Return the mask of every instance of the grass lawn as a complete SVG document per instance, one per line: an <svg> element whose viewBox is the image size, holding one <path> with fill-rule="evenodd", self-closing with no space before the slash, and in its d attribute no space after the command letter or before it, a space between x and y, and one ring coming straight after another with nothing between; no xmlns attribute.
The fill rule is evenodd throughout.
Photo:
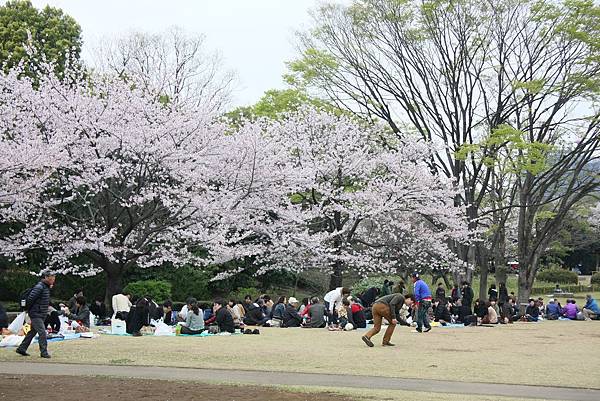
<svg viewBox="0 0 600 401"><path fill-rule="evenodd" d="M517 323L513 325L493 327L437 328L426 334L418 334L406 327L397 328L393 341L398 345L394 348L380 347L381 334L374 339L377 347L367 348L360 339L364 331L344 332L330 332L320 329L261 329L261 336L241 335L225 337L122 337L103 335L96 339L51 343L52 362L187 367L345 374L452 380L471 382L505 383L600 388L600 322L586 322L555 321L538 323ZM13 349L0 349L0 362L20 360ZM41 361L36 356L29 361Z"/></svg>

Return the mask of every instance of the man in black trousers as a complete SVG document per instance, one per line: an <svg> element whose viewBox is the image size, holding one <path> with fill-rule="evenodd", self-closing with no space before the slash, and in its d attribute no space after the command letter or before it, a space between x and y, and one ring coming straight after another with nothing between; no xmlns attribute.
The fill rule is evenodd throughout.
<svg viewBox="0 0 600 401"><path fill-rule="evenodd" d="M26 302L26 309L31 320L31 329L23 340L20 345L15 352L25 357L30 355L26 351L37 333L40 352L42 358L50 358L47 348L47 337L45 321L48 311L50 296L50 290L53 286L55 281L55 277L54 273L44 272L42 275L42 280L33 287L28 296Z"/></svg>

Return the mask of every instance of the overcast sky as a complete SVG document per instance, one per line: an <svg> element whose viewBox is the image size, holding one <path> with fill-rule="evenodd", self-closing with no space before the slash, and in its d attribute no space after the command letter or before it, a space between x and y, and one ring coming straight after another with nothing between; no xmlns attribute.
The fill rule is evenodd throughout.
<svg viewBox="0 0 600 401"><path fill-rule="evenodd" d="M71 0L32 0L38 9L48 4L62 9L77 20L82 28L84 43L84 52L105 36L118 35L135 30L158 32L174 25L182 26L186 31L206 34L207 50L219 50L227 67L235 70L240 81L239 88L234 95L234 106L250 104L258 100L265 90L284 87L281 76L285 71L284 62L295 58L294 32L299 29L307 28L310 22L308 11L318 4L318 0L158 0L111 0L93 1Z"/></svg>

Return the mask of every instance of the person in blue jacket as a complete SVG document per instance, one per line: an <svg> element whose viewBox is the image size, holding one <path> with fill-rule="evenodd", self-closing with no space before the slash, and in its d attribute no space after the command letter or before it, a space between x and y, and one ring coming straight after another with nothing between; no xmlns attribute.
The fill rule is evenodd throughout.
<svg viewBox="0 0 600 401"><path fill-rule="evenodd" d="M585 320L591 320L591 316L589 315L595 315L597 318L600 314L600 308L596 300L589 294L586 297L586 303L582 311L585 318Z"/></svg>
<svg viewBox="0 0 600 401"><path fill-rule="evenodd" d="M416 330L419 332L427 332L431 330L428 317L428 311L431 306L432 296L431 292L426 283L422 280L417 272L413 272L412 275L412 279L414 286L414 295L417 307L417 326Z"/></svg>
<svg viewBox="0 0 600 401"><path fill-rule="evenodd" d="M553 299L551 299L548 304L547 303L545 314L546 312L546 319L549 320L558 320L558 317L559 319L561 313L561 309L557 302Z"/></svg>

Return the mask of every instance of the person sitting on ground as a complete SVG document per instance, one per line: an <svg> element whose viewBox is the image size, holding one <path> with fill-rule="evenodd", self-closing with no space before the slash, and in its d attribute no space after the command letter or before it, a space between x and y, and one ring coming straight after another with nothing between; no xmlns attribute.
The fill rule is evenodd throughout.
<svg viewBox="0 0 600 401"><path fill-rule="evenodd" d="M274 320L278 321L279 323L283 322L283 314L285 310L287 302L287 300L285 296L280 296L277 301L277 302L273 308L272 312L271 319Z"/></svg>
<svg viewBox="0 0 600 401"><path fill-rule="evenodd" d="M302 317L299 315L297 310L299 302L295 297L290 297L288 302L283 313L283 327L300 327L302 322Z"/></svg>
<svg viewBox="0 0 600 401"><path fill-rule="evenodd" d="M597 318L600 316L600 308L597 302L591 295L592 294L588 294L587 296L586 294L586 303L583 308L582 312L585 320L587 321L592 320L592 317Z"/></svg>
<svg viewBox="0 0 600 401"><path fill-rule="evenodd" d="M112 302L113 318L116 318L116 315L119 314L122 320L127 320L127 314L129 313L132 306L131 298L131 294L123 291L120 291L112 297Z"/></svg>
<svg viewBox="0 0 600 401"><path fill-rule="evenodd" d="M126 332L134 336L140 336L142 335L141 331L143 327L146 327L150 325L150 321L149 302L147 298L143 297L139 298L133 297L132 300L134 303L131 308L127 316L126 325Z"/></svg>
<svg viewBox="0 0 600 401"><path fill-rule="evenodd" d="M497 324L498 322L498 315L496 310L493 306L491 302L488 302L485 304L487 308L487 312L485 316L482 319L482 324Z"/></svg>
<svg viewBox="0 0 600 401"><path fill-rule="evenodd" d="M249 311L253 304L252 297L251 295L246 295L244 299L243 307L244 307L246 313Z"/></svg>
<svg viewBox="0 0 600 401"><path fill-rule="evenodd" d="M45 327L50 327L51 332L55 333L59 333L61 329L61 322L60 317L62 314L62 310L59 314L60 308L56 309L55 305L49 304L48 310L48 314L44 322Z"/></svg>
<svg viewBox="0 0 600 401"><path fill-rule="evenodd" d="M265 294L261 296L261 298L264 302L264 304L262 308L265 315L266 316L270 316L272 311L274 304L270 296Z"/></svg>
<svg viewBox="0 0 600 401"><path fill-rule="evenodd" d="M150 295L146 295L145 297L148 301L148 307L150 320L154 320L157 321L161 319L162 319L164 312L163 313L163 308L158 305Z"/></svg>
<svg viewBox="0 0 600 401"><path fill-rule="evenodd" d="M71 320L75 321L86 328L90 328L90 312L89 308L86 303L86 300L84 296L78 296L76 299L76 307L73 311L69 309L65 312L62 314Z"/></svg>
<svg viewBox="0 0 600 401"><path fill-rule="evenodd" d="M337 329L342 330L351 322L349 319L349 307L350 303L347 297L342 300L341 305L336 308L336 312L338 320L338 324L334 325L333 329Z"/></svg>
<svg viewBox="0 0 600 401"><path fill-rule="evenodd" d="M440 283L442 282L438 283L437 288L435 294L435 298L441 301L445 300L446 296L445 294L445 290L442 283Z"/></svg>
<svg viewBox="0 0 600 401"><path fill-rule="evenodd" d="M97 319L101 321L105 319L108 316L105 304L104 304L102 296L97 296L94 301L89 307L91 312Z"/></svg>
<svg viewBox="0 0 600 401"><path fill-rule="evenodd" d="M311 301L310 307L303 312L308 316L308 320L304 327L311 328L322 328L326 327L325 317L326 313L326 309L324 304L320 303L320 299L317 297L313 297Z"/></svg>
<svg viewBox="0 0 600 401"><path fill-rule="evenodd" d="M201 304L203 305L199 305L199 308L203 310L203 315L205 326L208 327L212 325L216 320L216 316L212 307L208 304Z"/></svg>
<svg viewBox="0 0 600 401"><path fill-rule="evenodd" d="M536 301L536 306L538 307L539 311L539 317L541 318L545 318L545 305L542 297L538 297L538 298Z"/></svg>
<svg viewBox="0 0 600 401"><path fill-rule="evenodd" d="M456 304L456 303L462 296L461 292L458 286L459 285L455 283L451 292L451 298L453 303Z"/></svg>
<svg viewBox="0 0 600 401"><path fill-rule="evenodd" d="M300 307L298 311L301 316L302 314L302 313L306 308L310 306L310 299L306 297L307 298L303 298L302 303L301 301Z"/></svg>
<svg viewBox="0 0 600 401"><path fill-rule="evenodd" d="M448 309L449 303L444 299L435 298L434 305L433 307L434 311L434 321L439 322L442 326L446 326L447 324L451 323L451 314L449 308Z"/></svg>
<svg viewBox="0 0 600 401"><path fill-rule="evenodd" d="M242 327L244 323L243 322L245 315L245 310L243 306L242 302L236 301L232 299L231 301L230 301L233 305L231 309L235 327L238 328L238 327Z"/></svg>
<svg viewBox="0 0 600 401"><path fill-rule="evenodd" d="M196 300L192 299L190 304L188 306L188 311L186 319L185 326L182 325L180 333L188 335L196 335L200 334L204 331L205 327L204 315L201 309L200 309Z"/></svg>
<svg viewBox="0 0 600 401"><path fill-rule="evenodd" d="M577 320L577 316L578 310L575 300L571 299L568 299L566 304L564 308L562 310L562 316L571 320Z"/></svg>
<svg viewBox="0 0 600 401"><path fill-rule="evenodd" d="M347 296L351 293L350 289L345 287L339 287L330 291L326 294L324 298L324 302L328 312L329 324L337 324L337 314L336 309L339 308L342 303L343 298Z"/></svg>
<svg viewBox="0 0 600 401"><path fill-rule="evenodd" d="M539 309L536 304L535 299L531 298L530 297L528 306L526 308L525 314L522 319L523 321L532 322L537 322L539 319Z"/></svg>
<svg viewBox="0 0 600 401"><path fill-rule="evenodd" d="M485 302L480 300L481 299L477 299L474 304L474 310L475 314L479 320L483 319L487 313L487 307Z"/></svg>
<svg viewBox="0 0 600 401"><path fill-rule="evenodd" d="M213 309L216 317L215 321L219 329L219 332L224 333L224 332L233 333L235 332L235 326L234 321L232 315L227 308L225 300L219 298L214 300Z"/></svg>
<svg viewBox="0 0 600 401"><path fill-rule="evenodd" d="M189 307L193 302L197 302L197 300L193 297L189 297L186 299L186 303L182 306L181 310L177 313L177 318L179 322L185 322L189 311Z"/></svg>
<svg viewBox="0 0 600 401"><path fill-rule="evenodd" d="M367 323L366 318L363 306L361 306L353 297L350 301L350 312L354 328L367 328Z"/></svg>
<svg viewBox="0 0 600 401"><path fill-rule="evenodd" d="M74 294L70 299L68 303L68 307L70 311L75 311L77 307L76 301L77 297L84 296L83 289L79 288L78 290L77 288Z"/></svg>
<svg viewBox="0 0 600 401"><path fill-rule="evenodd" d="M375 287L371 287L366 290L363 293L359 298L360 298L363 307L368 308L366 307L371 307L373 303L377 298L380 292L379 288Z"/></svg>
<svg viewBox="0 0 600 401"><path fill-rule="evenodd" d="M551 320L557 320L560 316L561 312L559 307L557 304L555 299L550 299L550 300L546 307L545 312L546 319Z"/></svg>
<svg viewBox="0 0 600 401"><path fill-rule="evenodd" d="M454 323L462 323L464 319L464 315L463 313L464 309L462 307L462 303L461 299L457 299L457 300L453 302L450 309L451 315L454 321Z"/></svg>
<svg viewBox="0 0 600 401"><path fill-rule="evenodd" d="M173 317L173 304L171 300L166 300L163 304L162 306L163 310L163 322L168 325L175 325L176 321Z"/></svg>
<svg viewBox="0 0 600 401"><path fill-rule="evenodd" d="M255 326L262 326L266 324L269 319L270 318L263 313L264 300L260 299L256 302L258 303L253 303L248 309L245 316L244 321L244 325Z"/></svg>

